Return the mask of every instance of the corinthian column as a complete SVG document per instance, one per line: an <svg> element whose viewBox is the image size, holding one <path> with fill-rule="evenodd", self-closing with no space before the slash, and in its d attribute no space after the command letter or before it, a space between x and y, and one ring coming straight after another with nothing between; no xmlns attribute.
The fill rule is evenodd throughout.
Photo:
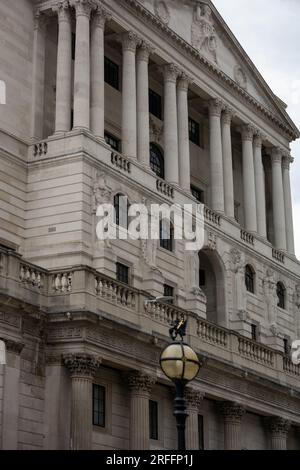
<svg viewBox="0 0 300 470"><path fill-rule="evenodd" d="M177 79L179 72L177 68L174 64L169 64L164 67L164 133L165 155L165 168L166 180L171 183L178 185L179 181L178 143L178 121L177 110L176 87Z"/></svg>
<svg viewBox="0 0 300 470"><path fill-rule="evenodd" d="M204 396L204 394L195 389L187 388L185 394L187 409L188 417L186 423L186 442L187 450L199 450L199 440L198 417L199 409L202 403Z"/></svg>
<svg viewBox="0 0 300 470"><path fill-rule="evenodd" d="M224 105L222 101L218 99L212 99L209 104L210 128L210 178L211 200L211 208L216 211L220 212L224 212L224 192L223 169L222 143L221 126L221 113L224 107Z"/></svg>
<svg viewBox="0 0 300 470"><path fill-rule="evenodd" d="M186 191L190 192L191 187L190 176L190 154L189 135L188 112L188 90L190 82L191 81L187 75L183 73L180 77L178 82L177 91L177 101L178 123L179 164L179 177L180 187Z"/></svg>
<svg viewBox="0 0 300 470"><path fill-rule="evenodd" d="M283 151L279 148L277 148L272 150L272 189L273 211L274 239L275 245L277 249L282 250L286 250L287 245L286 242L286 228L285 213L284 198L283 185L282 162L282 155Z"/></svg>
<svg viewBox="0 0 300 470"><path fill-rule="evenodd" d="M122 98L122 145L124 155L137 159L137 105L136 82L136 49L139 42L137 35L131 31L122 35L123 59Z"/></svg>
<svg viewBox="0 0 300 470"><path fill-rule="evenodd" d="M257 218L256 195L255 181L254 166L253 143L253 138L255 130L251 125L247 125L242 127L243 160L243 177L244 199L245 229L251 232L257 232Z"/></svg>
<svg viewBox="0 0 300 470"><path fill-rule="evenodd" d="M94 134L96 136L104 139L104 111L105 107L104 98L104 30L106 21L110 19L106 11L100 6L98 6L93 17L92 23L91 40L91 130Z"/></svg>
<svg viewBox="0 0 300 470"><path fill-rule="evenodd" d="M140 372L134 372L129 374L126 379L131 391L130 418L130 449L135 450L145 450L149 449L149 405L150 393L156 379Z"/></svg>
<svg viewBox="0 0 300 470"><path fill-rule="evenodd" d="M89 129L90 125L90 17L93 4L90 0L71 0L71 5L75 6L76 14L76 41L75 60L74 83L74 128L82 128Z"/></svg>
<svg viewBox="0 0 300 470"><path fill-rule="evenodd" d="M290 427L290 422L282 418L278 417L266 418L266 423L271 435L271 450L287 450L287 440L288 434Z"/></svg>
<svg viewBox="0 0 300 470"><path fill-rule="evenodd" d="M257 230L259 235L265 238L267 237L266 212L265 180L264 171L262 160L262 134L257 134L254 138L254 160L255 182L256 193L257 213Z"/></svg>
<svg viewBox="0 0 300 470"><path fill-rule="evenodd" d="M53 7L53 10L57 12L58 16L58 38L57 61L56 99L55 132L56 133L62 133L70 131L71 125L71 110L72 90L71 86L72 66L72 31L70 10L68 1L62 1Z"/></svg>
<svg viewBox="0 0 300 470"><path fill-rule="evenodd" d="M149 65L149 59L152 49L150 45L143 41L137 51L137 154L139 162L149 167L150 151L150 141L149 118L149 73L148 69Z"/></svg>
<svg viewBox="0 0 300 470"><path fill-rule="evenodd" d="M241 428L242 418L245 413L245 409L241 406L235 403L228 402L224 402L220 404L220 411L223 416L224 420L224 450L241 450Z"/></svg>
<svg viewBox="0 0 300 470"><path fill-rule="evenodd" d="M290 164L295 160L289 155L283 157L283 187L285 208L286 230L287 250L289 254L295 255L294 232L293 220L292 199L291 195L290 174Z"/></svg>
<svg viewBox="0 0 300 470"><path fill-rule="evenodd" d="M95 374L101 363L101 359L91 355L78 353L80 354L69 354L64 356L63 358L65 366L69 369L72 381L72 393L71 416L71 450L89 450L92 446L92 381Z"/></svg>
<svg viewBox="0 0 300 470"><path fill-rule="evenodd" d="M231 126L232 118L234 114L232 109L227 106L222 115L222 136L223 158L224 185L224 193L225 213L229 218L234 218L234 193L233 172L232 149L231 130Z"/></svg>

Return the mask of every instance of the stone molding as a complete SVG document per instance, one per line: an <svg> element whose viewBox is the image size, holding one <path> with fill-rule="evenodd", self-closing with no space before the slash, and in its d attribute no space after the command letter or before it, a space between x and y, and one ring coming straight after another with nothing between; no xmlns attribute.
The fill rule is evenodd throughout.
<svg viewBox="0 0 300 470"><path fill-rule="evenodd" d="M219 404L219 408L220 412L224 418L224 421L228 422L239 423L241 422L243 416L246 412L246 411L244 407L236 403L228 402L222 402Z"/></svg>
<svg viewBox="0 0 300 470"><path fill-rule="evenodd" d="M198 410L200 407L203 401L205 394L202 392L198 390L188 387L185 391L185 397L188 409L193 409Z"/></svg>
<svg viewBox="0 0 300 470"><path fill-rule="evenodd" d="M14 354L20 355L25 345L23 342L13 340L0 337L0 340L4 342L6 346L7 352L16 353Z"/></svg>
<svg viewBox="0 0 300 470"><path fill-rule="evenodd" d="M154 384L156 383L156 378L153 376L148 375L142 372L136 371L125 374L124 378L132 393L133 392L137 393L139 392L143 392L150 393Z"/></svg>
<svg viewBox="0 0 300 470"><path fill-rule="evenodd" d="M291 426L291 422L283 418L279 417L268 417L270 418L266 418L266 425L273 435L281 436L283 437L287 437L289 431Z"/></svg>
<svg viewBox="0 0 300 470"><path fill-rule="evenodd" d="M63 362L65 366L70 370L71 377L82 376L89 378L92 378L95 374L97 370L100 366L102 361L100 357L88 354L82 353L74 353L72 354L67 354L63 355Z"/></svg>
<svg viewBox="0 0 300 470"><path fill-rule="evenodd" d="M136 52L136 49L139 44L140 44L140 40L137 34L132 31L130 31L121 35L121 38L123 51L130 51L134 53Z"/></svg>

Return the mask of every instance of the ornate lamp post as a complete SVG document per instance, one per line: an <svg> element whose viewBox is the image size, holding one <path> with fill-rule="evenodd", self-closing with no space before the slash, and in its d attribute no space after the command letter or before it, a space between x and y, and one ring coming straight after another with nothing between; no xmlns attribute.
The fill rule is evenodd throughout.
<svg viewBox="0 0 300 470"><path fill-rule="evenodd" d="M164 349L160 358L160 365L162 370L167 377L173 381L175 385L176 395L174 402L174 414L177 423L178 441L178 450L186 450L185 439L185 428L186 420L188 416L184 394L186 384L197 377L201 365L197 356L193 349L183 341L186 332L187 320L181 319L175 321L172 328L170 330L170 336L173 342ZM180 340L176 340L179 335Z"/></svg>

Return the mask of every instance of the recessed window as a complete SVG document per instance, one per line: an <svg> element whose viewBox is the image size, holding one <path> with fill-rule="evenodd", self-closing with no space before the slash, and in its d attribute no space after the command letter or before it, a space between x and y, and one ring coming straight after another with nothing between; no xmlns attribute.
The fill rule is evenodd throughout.
<svg viewBox="0 0 300 470"><path fill-rule="evenodd" d="M285 337L283 341L284 343L284 353L286 356L290 356L291 350L290 344L288 339L286 338Z"/></svg>
<svg viewBox="0 0 300 470"><path fill-rule="evenodd" d="M151 440L158 440L158 403L155 401L150 400L149 403L149 436Z"/></svg>
<svg viewBox="0 0 300 470"><path fill-rule="evenodd" d="M99 385L93 384L93 425L101 427L105 427L105 403L106 399L105 392L106 392L105 387Z"/></svg>
<svg viewBox="0 0 300 470"><path fill-rule="evenodd" d="M258 339L258 329L256 324L252 324L251 327L251 336L253 341L257 341Z"/></svg>
<svg viewBox="0 0 300 470"><path fill-rule="evenodd" d="M151 89L149 89L149 112L154 116L161 120L162 118L162 97Z"/></svg>
<svg viewBox="0 0 300 470"><path fill-rule="evenodd" d="M172 252L173 250L173 246L174 232L172 223L170 223L170 221L166 219L162 219L160 222L160 247L163 248L168 251Z"/></svg>
<svg viewBox="0 0 300 470"><path fill-rule="evenodd" d="M119 65L115 63L111 60L109 58L105 57L105 82L117 90L119 90L120 86L119 85Z"/></svg>
<svg viewBox="0 0 300 470"><path fill-rule="evenodd" d="M116 225L122 227L126 229L128 229L128 205L129 207L128 199L124 194L118 193L114 198L114 199L115 221Z"/></svg>
<svg viewBox="0 0 300 470"><path fill-rule="evenodd" d="M129 267L120 263L116 263L116 275L117 281L121 282L125 284L129 284Z"/></svg>
<svg viewBox="0 0 300 470"><path fill-rule="evenodd" d="M205 287L206 285L206 274L205 270L201 269L199 271L199 287Z"/></svg>
<svg viewBox="0 0 300 470"><path fill-rule="evenodd" d="M152 170L159 178L164 179L164 158L162 153L158 146L152 143L150 145L150 166Z"/></svg>
<svg viewBox="0 0 300 470"><path fill-rule="evenodd" d="M112 149L117 151L118 153L120 150L120 140L115 137L112 135L106 132L105 133L105 140L107 144L111 146Z"/></svg>
<svg viewBox="0 0 300 470"><path fill-rule="evenodd" d="M170 286L166 284L164 284L164 297L173 297L173 300L171 299L167 301L168 303L173 304L174 300L174 287Z"/></svg>
<svg viewBox="0 0 300 470"><path fill-rule="evenodd" d="M204 450L204 419L202 415L198 415L198 432L199 446L199 450Z"/></svg>
<svg viewBox="0 0 300 470"><path fill-rule="evenodd" d="M191 118L189 118L189 140L193 143L198 146L200 146L200 124Z"/></svg>
<svg viewBox="0 0 300 470"><path fill-rule="evenodd" d="M245 269L245 283L247 291L253 294L254 294L255 288L255 273L253 269L250 265L247 265Z"/></svg>
<svg viewBox="0 0 300 470"><path fill-rule="evenodd" d="M75 60L76 43L76 34L74 33L72 33L72 41L71 45L72 55L72 60Z"/></svg>
<svg viewBox="0 0 300 470"><path fill-rule="evenodd" d="M204 191L203 191L198 188L194 186L191 186L191 191L192 195L196 198L198 202L203 203L204 203Z"/></svg>
<svg viewBox="0 0 300 470"><path fill-rule="evenodd" d="M279 282L277 283L277 287L276 289L278 301L277 306L282 309L285 309L286 303L286 290L284 286L281 282Z"/></svg>
<svg viewBox="0 0 300 470"><path fill-rule="evenodd" d="M71 129L73 128L74 124L74 110L72 107L71 112L71 118L70 116L71 124Z"/></svg>

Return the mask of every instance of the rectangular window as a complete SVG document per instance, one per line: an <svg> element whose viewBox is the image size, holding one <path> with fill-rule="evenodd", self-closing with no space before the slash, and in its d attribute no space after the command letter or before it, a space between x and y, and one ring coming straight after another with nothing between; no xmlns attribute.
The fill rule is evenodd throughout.
<svg viewBox="0 0 300 470"><path fill-rule="evenodd" d="M253 341L257 341L258 339L257 329L257 325L253 324L251 326L251 333L252 339Z"/></svg>
<svg viewBox="0 0 300 470"><path fill-rule="evenodd" d="M286 356L290 356L291 350L289 343L289 340L286 338L284 338L284 353Z"/></svg>
<svg viewBox="0 0 300 470"><path fill-rule="evenodd" d="M158 403L155 401L149 400L149 435L150 439L154 440L158 440Z"/></svg>
<svg viewBox="0 0 300 470"><path fill-rule="evenodd" d="M156 117L161 120L162 118L162 99L160 95L155 92L151 89L149 89L149 112Z"/></svg>
<svg viewBox="0 0 300 470"><path fill-rule="evenodd" d="M115 63L106 57L105 58L105 82L117 90L119 90L119 68L118 64Z"/></svg>
<svg viewBox="0 0 300 470"><path fill-rule="evenodd" d="M198 415L198 430L199 446L199 450L204 450L204 420L202 415Z"/></svg>
<svg viewBox="0 0 300 470"><path fill-rule="evenodd" d="M70 117L71 121L71 129L73 129L74 125L74 110L72 107L71 112L71 119Z"/></svg>
<svg viewBox="0 0 300 470"><path fill-rule="evenodd" d="M116 266L116 273L117 281L121 282L125 284L129 284L129 268L126 266L120 263L117 263Z"/></svg>
<svg viewBox="0 0 300 470"><path fill-rule="evenodd" d="M189 118L189 140L193 143L198 146L200 146L200 124L192 119L193 118Z"/></svg>
<svg viewBox="0 0 300 470"><path fill-rule="evenodd" d="M174 300L174 289L173 287L166 284L164 286L164 297L173 297L173 300L168 300L167 302L171 304L173 304Z"/></svg>
<svg viewBox="0 0 300 470"><path fill-rule="evenodd" d="M107 144L111 146L112 149L117 151L118 153L120 150L120 140L116 138L110 134L105 132L105 140Z"/></svg>
<svg viewBox="0 0 300 470"><path fill-rule="evenodd" d="M76 43L76 34L74 33L72 33L72 41L71 45L72 51L72 60L75 60Z"/></svg>
<svg viewBox="0 0 300 470"><path fill-rule="evenodd" d="M192 194L199 202L204 204L204 191L203 191L199 189L194 186L191 186L191 192Z"/></svg>
<svg viewBox="0 0 300 470"><path fill-rule="evenodd" d="M105 398L106 400L105 393L105 387L99 385L93 384L93 425L101 427L105 427Z"/></svg>
<svg viewBox="0 0 300 470"><path fill-rule="evenodd" d="M206 274L205 270L200 269L199 272L199 287L205 287L206 283Z"/></svg>

